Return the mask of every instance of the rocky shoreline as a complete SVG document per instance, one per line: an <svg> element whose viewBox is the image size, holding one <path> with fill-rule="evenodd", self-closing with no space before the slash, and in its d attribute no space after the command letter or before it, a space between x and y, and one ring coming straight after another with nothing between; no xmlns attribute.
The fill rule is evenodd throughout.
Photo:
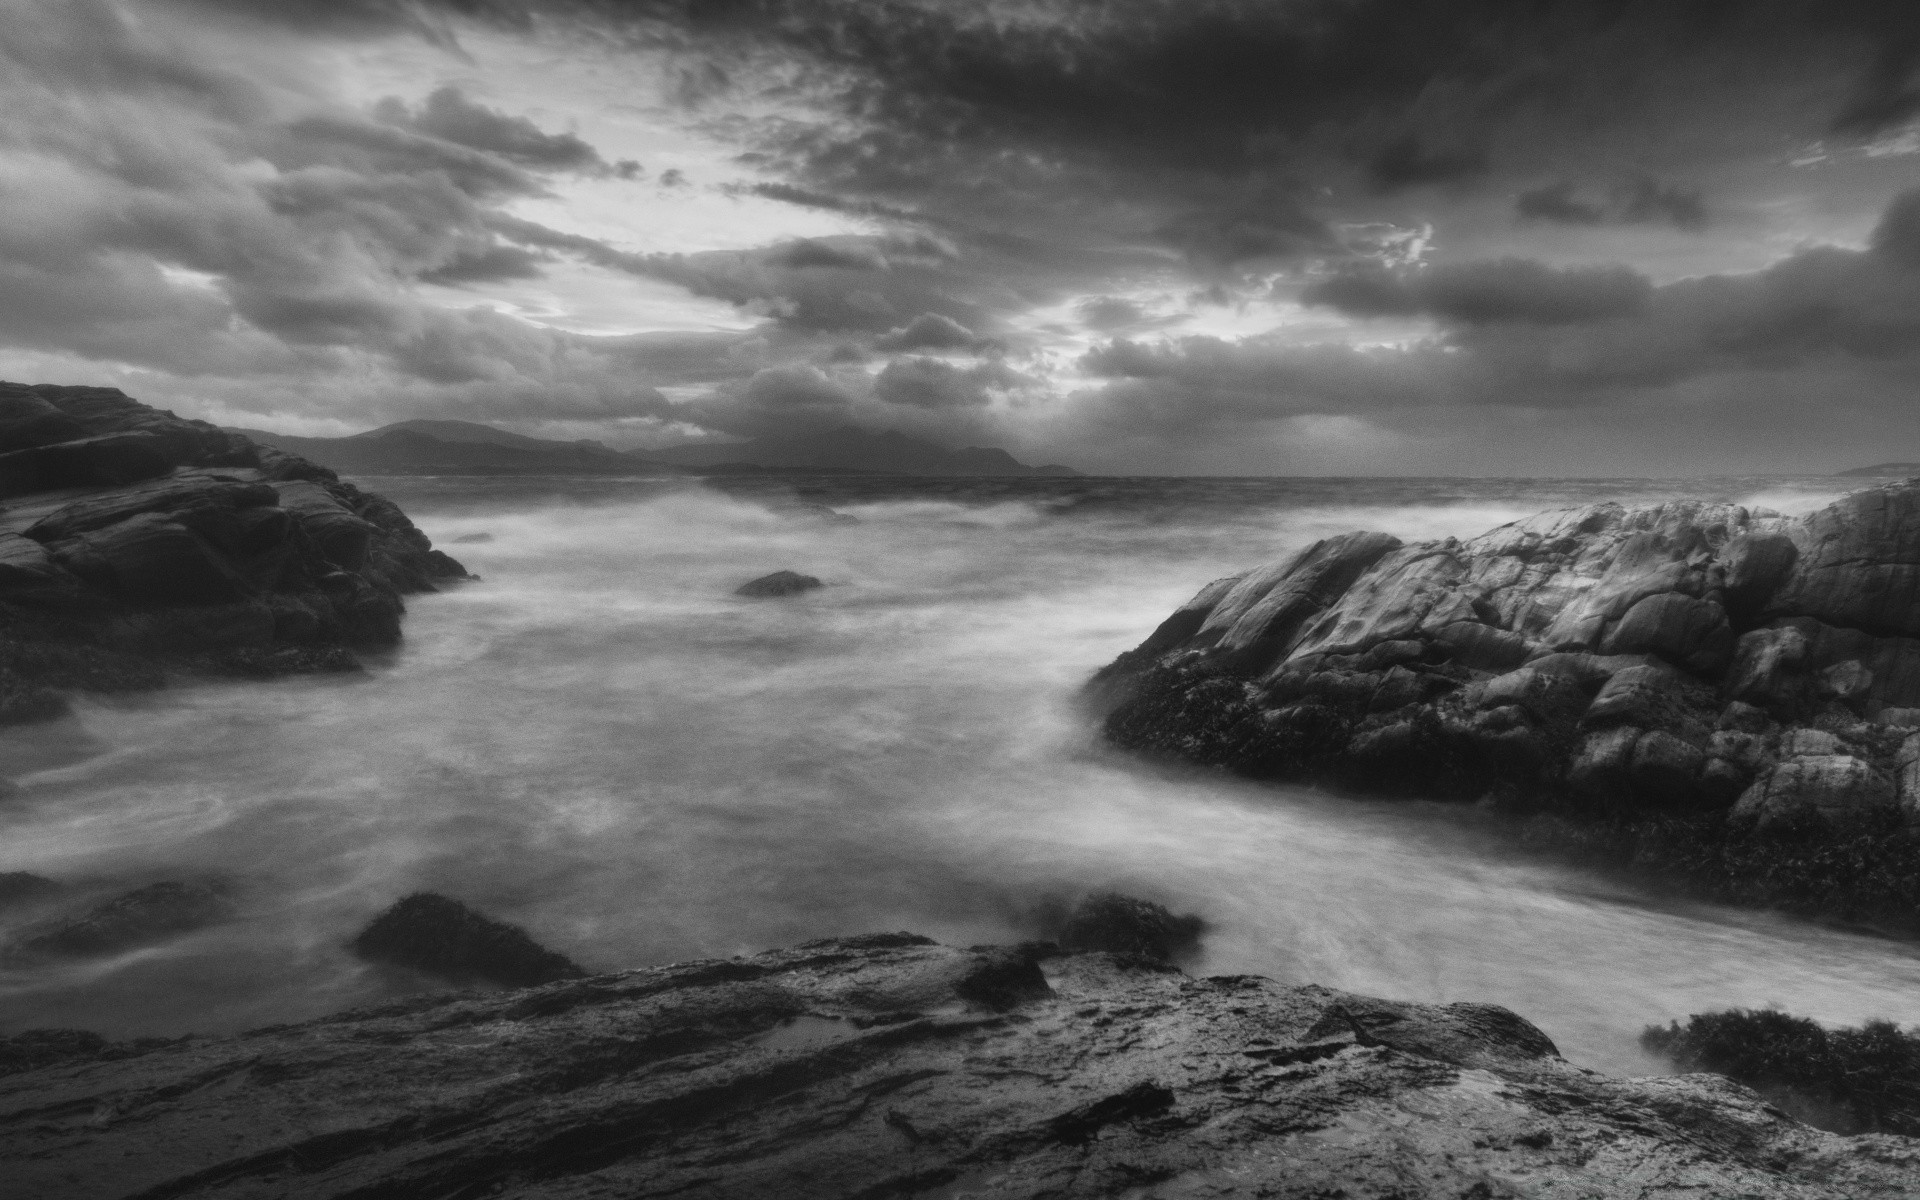
<svg viewBox="0 0 1920 1200"><path fill-rule="evenodd" d="M0 384L0 725L58 716L71 694L156 688L177 672L260 676L357 668L356 651L393 645L399 638L404 596L467 577L459 563L437 550L392 502L343 482L330 470L212 426L148 407L110 388Z"/></svg>
<svg viewBox="0 0 1920 1200"><path fill-rule="evenodd" d="M1506 1010L1480 1004L1410 1005L1248 977L1190 978L1149 957L1063 952L1049 944L955 949L909 934L881 934L490 993L444 994L235 1037L124 1044L44 1036L0 1083L0 1171L35 1198L182 1197L658 1196L709 1197L1061 1196L1492 1197L1496 1196L1846 1198L1910 1196L1920 1172L1920 1143L1889 1135L1831 1135L1798 1123L1754 1093L1713 1074L1618 1080L1567 1064L1540 1031Z"/></svg>
<svg viewBox="0 0 1920 1200"><path fill-rule="evenodd" d="M1632 508L1610 503L1545 513L1470 539L1407 544L1380 532L1323 539L1290 558L1209 584L1146 640L1101 671L1089 690L1104 706L1105 734L1118 745L1263 779L1308 782L1356 792L1478 802L1521 819L1528 843L1646 872L1718 896L1920 931L1920 480L1855 493L1801 519L1734 505L1683 502Z"/></svg>

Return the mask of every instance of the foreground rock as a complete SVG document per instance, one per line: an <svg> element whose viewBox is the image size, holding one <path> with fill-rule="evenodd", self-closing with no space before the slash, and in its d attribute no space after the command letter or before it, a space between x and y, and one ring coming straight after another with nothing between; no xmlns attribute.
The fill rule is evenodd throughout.
<svg viewBox="0 0 1920 1200"><path fill-rule="evenodd" d="M399 639L402 596L466 574L457 562L436 550L391 502L339 481L332 471L227 432L139 404L115 389L0 384L0 723L57 716L68 692L153 687L176 669L254 674L352 668L355 648L387 646Z"/></svg>
<svg viewBox="0 0 1920 1200"><path fill-rule="evenodd" d="M1095 688L1112 707L1105 726L1114 741L1266 778L1308 780L1374 792L1493 801L1508 809L1588 822L1686 824L1680 840L1725 874L1722 841L1771 837L1799 845L1857 843L1878 889L1872 907L1920 915L1920 846L1910 828L1920 817L1920 481L1857 493L1800 520L1736 506L1689 502L1630 509L1612 503L1542 514L1469 540L1405 544L1384 533L1354 533L1316 543L1292 558L1210 584L1140 645L1100 673ZM1628 855L1664 851L1641 841Z"/></svg>
<svg viewBox="0 0 1920 1200"><path fill-rule="evenodd" d="M1496 1197L1909 1197L1920 1174L1920 1147L1900 1137L1831 1135L1794 1122L1747 1090L1713 1076L1618 1081L1568 1066L1527 1022L1490 1005L1402 1005L1242 976L1197 981L1137 959L1094 954L1050 958L1034 948L950 949L904 933L822 942L745 959L694 962L496 994L429 999L247 1035L123 1049L42 1033L11 1059L36 1068L0 1078L0 1169L20 1193L37 1197L652 1196L707 1197L1053 1196Z"/></svg>
<svg viewBox="0 0 1920 1200"><path fill-rule="evenodd" d="M457 983L483 981L513 988L584 976L585 972L565 956L542 947L520 928L493 920L448 897L432 893L416 893L402 899L370 923L355 939L352 950L364 959L413 969Z"/></svg>
<svg viewBox="0 0 1920 1200"><path fill-rule="evenodd" d="M735 594L744 597L761 598L784 597L824 587L821 579L787 570L781 570L752 580L736 589Z"/></svg>

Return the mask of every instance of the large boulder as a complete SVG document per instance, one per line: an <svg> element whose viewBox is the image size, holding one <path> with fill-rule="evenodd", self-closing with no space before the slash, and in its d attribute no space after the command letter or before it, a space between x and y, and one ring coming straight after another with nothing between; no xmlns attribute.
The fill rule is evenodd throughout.
<svg viewBox="0 0 1920 1200"><path fill-rule="evenodd" d="M1881 636L1920 637L1920 487L1908 485L1867 490L1848 496L1794 524L1789 531L1798 550L1797 561L1766 607L1771 615L1811 617L1827 624Z"/></svg>
<svg viewBox="0 0 1920 1200"><path fill-rule="evenodd" d="M1842 829L1860 825L1897 807L1895 780L1863 759L1847 754L1828 753L1799 755L1777 764L1741 795L1732 812L1732 819L1761 829L1823 827Z"/></svg>
<svg viewBox="0 0 1920 1200"><path fill-rule="evenodd" d="M355 954L370 961L411 968L455 983L482 981L514 988L581 976L585 973L567 957L540 946L522 929L483 916L458 901L433 893L415 893L395 903L363 929L352 944Z"/></svg>
<svg viewBox="0 0 1920 1200"><path fill-rule="evenodd" d="M816 577L787 570L781 570L752 580L735 589L735 595L752 598L776 598L798 594L824 587L822 581Z"/></svg>

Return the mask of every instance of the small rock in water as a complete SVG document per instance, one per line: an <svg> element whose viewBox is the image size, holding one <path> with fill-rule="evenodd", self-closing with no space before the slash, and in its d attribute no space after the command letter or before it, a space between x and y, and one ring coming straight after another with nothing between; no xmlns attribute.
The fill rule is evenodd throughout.
<svg viewBox="0 0 1920 1200"><path fill-rule="evenodd" d="M493 534L486 532L478 532L461 535L452 539L452 544L477 544L490 543L495 539Z"/></svg>
<svg viewBox="0 0 1920 1200"><path fill-rule="evenodd" d="M783 597L823 587L821 579L787 570L781 570L749 582L736 589L735 595L750 597Z"/></svg>
<svg viewBox="0 0 1920 1200"><path fill-rule="evenodd" d="M1161 905L1111 891L1087 896L1072 913L1057 939L1064 949L1136 955L1165 962L1195 950L1205 923L1196 915L1177 916Z"/></svg>
<svg viewBox="0 0 1920 1200"><path fill-rule="evenodd" d="M367 926L351 944L355 953L367 960L412 968L455 982L479 980L511 987L526 987L586 975L585 971L566 957L541 946L520 928L493 920L448 897L432 893L415 893L396 903Z"/></svg>
<svg viewBox="0 0 1920 1200"><path fill-rule="evenodd" d="M231 914L231 900L221 884L161 882L129 892L81 914L44 926L10 947L8 957L32 959L105 955L156 942L218 922Z"/></svg>
<svg viewBox="0 0 1920 1200"><path fill-rule="evenodd" d="M61 885L50 879L28 872L0 872L0 909L33 901L60 891Z"/></svg>

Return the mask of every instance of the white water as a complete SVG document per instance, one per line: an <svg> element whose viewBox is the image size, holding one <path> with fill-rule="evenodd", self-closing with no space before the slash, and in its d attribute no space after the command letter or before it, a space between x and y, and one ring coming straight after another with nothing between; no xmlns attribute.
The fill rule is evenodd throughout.
<svg viewBox="0 0 1920 1200"><path fill-rule="evenodd" d="M158 879L226 877L242 900L237 920L116 959L0 975L0 1031L55 1024L123 1034L226 1030L314 1015L388 996L395 982L350 958L343 943L383 905L416 888L448 892L598 969L740 953L838 933L905 928L961 944L1032 936L1034 911L1092 888L1115 887L1202 914L1210 925L1201 972L1262 974L1411 999L1498 1001L1535 1020L1577 1061L1616 1070L1658 1070L1634 1044L1642 1025L1711 1009L1774 1004L1827 1021L1920 1020L1920 956L1912 947L1761 914L1651 901L1614 882L1497 851L1470 813L1435 805L1362 802L1151 768L1101 747L1073 700L1080 683L1204 583L1331 532L1371 526L1411 537L1469 534L1547 505L1595 496L1661 494L1658 485L1463 483L921 485L842 481L822 496L862 522L836 526L695 487L468 481L380 481L438 541L486 531L493 542L450 546L484 581L412 601L405 646L361 677L188 685L150 697L84 705L74 721L0 732L0 771L22 787L0 806L0 870L29 870L77 885L67 907ZM831 587L782 602L736 600L734 585L781 566L822 575ZM1780 482L1770 502L1805 507L1823 496Z"/></svg>

